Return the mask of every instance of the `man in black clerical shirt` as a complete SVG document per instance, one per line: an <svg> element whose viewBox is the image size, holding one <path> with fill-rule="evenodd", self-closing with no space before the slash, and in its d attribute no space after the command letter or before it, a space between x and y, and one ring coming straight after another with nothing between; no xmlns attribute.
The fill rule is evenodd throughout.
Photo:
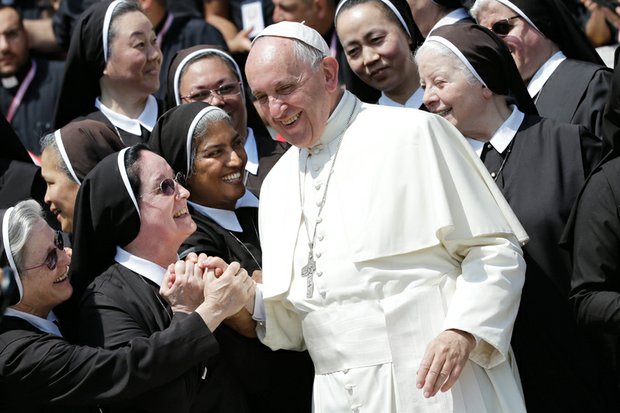
<svg viewBox="0 0 620 413"><path fill-rule="evenodd" d="M63 70L63 63L58 61L51 61L43 59L34 59L30 57L28 37L24 27L22 18L18 10L10 6L0 6L0 109L14 129L27 150L35 156L40 154L39 140L45 134L51 131L52 119L56 98L60 89L60 83Z"/></svg>

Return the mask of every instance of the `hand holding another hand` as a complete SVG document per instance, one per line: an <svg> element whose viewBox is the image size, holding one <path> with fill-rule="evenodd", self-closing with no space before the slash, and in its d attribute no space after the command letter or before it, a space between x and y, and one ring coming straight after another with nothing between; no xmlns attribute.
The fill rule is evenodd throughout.
<svg viewBox="0 0 620 413"><path fill-rule="evenodd" d="M195 263L193 259L178 260L175 264L170 264L165 274L160 290L160 294L170 305L173 312L179 312L192 313L204 300L204 291L203 270Z"/></svg>

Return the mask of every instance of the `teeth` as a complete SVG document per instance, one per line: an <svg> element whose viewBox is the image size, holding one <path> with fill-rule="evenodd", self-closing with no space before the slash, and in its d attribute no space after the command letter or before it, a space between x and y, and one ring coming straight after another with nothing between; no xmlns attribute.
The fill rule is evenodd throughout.
<svg viewBox="0 0 620 413"><path fill-rule="evenodd" d="M435 113L435 114L443 117L449 113L451 109L446 109L436 112Z"/></svg>
<svg viewBox="0 0 620 413"><path fill-rule="evenodd" d="M54 282L55 283L59 283L67 279L68 277L68 272L65 272L64 274L57 278Z"/></svg>
<svg viewBox="0 0 620 413"><path fill-rule="evenodd" d="M221 178L226 182L230 182L241 179L241 174L240 172L236 172L231 174L230 174L223 177Z"/></svg>
<svg viewBox="0 0 620 413"><path fill-rule="evenodd" d="M177 218L184 215L188 212L186 208L184 208L176 212L173 216L175 218Z"/></svg>
<svg viewBox="0 0 620 413"><path fill-rule="evenodd" d="M281 123L286 126L290 125L291 124L296 121L300 117L301 113L299 113L286 120L283 120Z"/></svg>

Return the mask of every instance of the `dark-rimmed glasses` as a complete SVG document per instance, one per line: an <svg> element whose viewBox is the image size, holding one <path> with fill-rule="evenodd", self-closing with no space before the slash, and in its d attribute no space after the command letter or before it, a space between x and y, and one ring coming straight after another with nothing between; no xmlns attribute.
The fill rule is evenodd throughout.
<svg viewBox="0 0 620 413"><path fill-rule="evenodd" d="M159 185L156 190L141 195L140 198L144 197L146 195L156 193L160 193L166 196L173 196L178 193L177 188L177 184L183 185L185 182L185 175L179 171L173 178L166 178L161 181Z"/></svg>
<svg viewBox="0 0 620 413"><path fill-rule="evenodd" d="M189 102L201 102L206 101L213 96L217 96L223 98L230 96L235 96L241 94L241 82L234 82L220 85L217 89L203 89L192 94L184 96L180 96L180 98Z"/></svg>
<svg viewBox="0 0 620 413"><path fill-rule="evenodd" d="M515 25L512 22L512 20L522 17L518 15L509 18L496 21L491 27L491 31L492 31L497 35L501 37L508 35Z"/></svg>
<svg viewBox="0 0 620 413"><path fill-rule="evenodd" d="M56 269L58 261L58 251L64 249L64 241L60 230L56 230L54 237L54 244L55 248L50 251L47 255L44 262L38 265L26 268L22 271L25 271L35 269L46 265L48 269L52 271Z"/></svg>

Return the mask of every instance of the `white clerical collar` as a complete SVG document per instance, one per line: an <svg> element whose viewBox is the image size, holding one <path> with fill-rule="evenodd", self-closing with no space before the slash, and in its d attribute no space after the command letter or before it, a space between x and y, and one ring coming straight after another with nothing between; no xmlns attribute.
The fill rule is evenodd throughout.
<svg viewBox="0 0 620 413"><path fill-rule="evenodd" d="M436 29L440 27L453 24L461 20L466 19L470 16L465 8L459 8L452 11L442 18L433 26L429 32L429 35Z"/></svg>
<svg viewBox="0 0 620 413"><path fill-rule="evenodd" d="M6 309L5 314L7 316L11 316L20 318L26 321L38 329L43 332L62 337L61 333L56 322L58 319L51 310L46 319L36 316L32 314L23 312L9 307Z"/></svg>
<svg viewBox="0 0 620 413"><path fill-rule="evenodd" d="M407 100L404 105L397 102L393 100L387 96L382 92L380 97L377 103L380 105L397 107L401 107L418 109L422 106L423 102L424 91L420 86Z"/></svg>
<svg viewBox="0 0 620 413"><path fill-rule="evenodd" d="M95 106L108 118L113 125L121 129L134 135L140 136L142 134L141 127L142 126L150 132L151 132L157 120L158 114L158 109L157 100L151 95L149 95L144 109L137 119L133 119L118 113L105 106L97 96Z"/></svg>
<svg viewBox="0 0 620 413"><path fill-rule="evenodd" d="M505 151L515 136L524 118L524 113L520 111L517 107L513 105L511 114L497 130L489 141L490 144L501 154ZM485 142L470 138L466 139L480 158Z"/></svg>
<svg viewBox="0 0 620 413"><path fill-rule="evenodd" d="M347 126L351 114L356 105L357 99L351 92L345 90L338 104L328 119L325 129L317 145L326 145L342 134Z"/></svg>
<svg viewBox="0 0 620 413"><path fill-rule="evenodd" d="M528 92L533 99L542 89L547 80L548 80L560 64L565 60L566 60L566 56L560 51L558 51L541 66L537 71L528 84Z"/></svg>
<svg viewBox="0 0 620 413"><path fill-rule="evenodd" d="M208 207L196 203L191 201L187 201L190 205L200 213L210 218L222 227L230 231L239 232L243 232L243 230L234 211ZM249 191L246 190L245 194L237 201L235 208L248 207L258 207L259 203L257 197Z"/></svg>
<svg viewBox="0 0 620 413"><path fill-rule="evenodd" d="M246 141L244 146L247 156L247 160L245 168L246 171L257 176L259 164L258 151L255 137L252 129L248 127L247 130L247 136Z"/></svg>
<svg viewBox="0 0 620 413"><path fill-rule="evenodd" d="M116 250L115 261L130 270L150 280L160 287L162 284L166 269L157 264L134 255L117 246Z"/></svg>

